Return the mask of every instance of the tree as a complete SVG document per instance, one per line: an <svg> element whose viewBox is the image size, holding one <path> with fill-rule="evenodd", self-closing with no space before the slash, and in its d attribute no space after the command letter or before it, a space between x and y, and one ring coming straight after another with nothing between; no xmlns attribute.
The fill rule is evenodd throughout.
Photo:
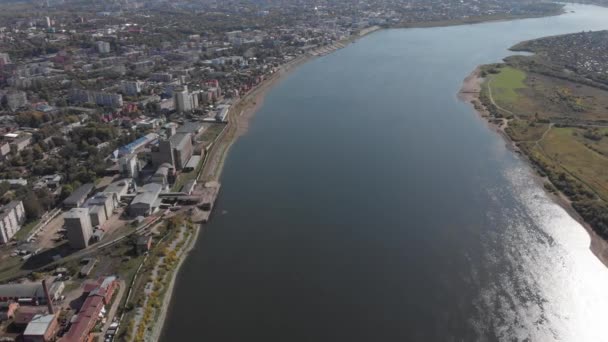
<svg viewBox="0 0 608 342"><path fill-rule="evenodd" d="M23 204L26 215L29 220L37 219L41 217L44 211L41 205L36 196L33 192L29 192L23 200Z"/></svg>

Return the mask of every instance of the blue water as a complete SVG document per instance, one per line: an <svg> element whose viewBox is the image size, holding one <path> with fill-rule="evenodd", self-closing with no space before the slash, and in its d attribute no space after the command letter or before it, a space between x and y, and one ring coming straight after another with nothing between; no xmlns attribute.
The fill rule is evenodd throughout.
<svg viewBox="0 0 608 342"><path fill-rule="evenodd" d="M452 341L531 340L596 341L607 340L602 318L608 307L608 271L589 250L589 236L582 227L546 195L527 167L468 105L455 97L464 78L479 64L497 62L510 54L507 48L522 40L584 30L608 28L608 9L573 4L574 12L555 17L437 28L383 30L370 35L344 49L305 64L272 89L251 124L249 132L234 145L227 160L222 178L223 188L214 215L180 272L162 341L376 341L420 340Z"/></svg>

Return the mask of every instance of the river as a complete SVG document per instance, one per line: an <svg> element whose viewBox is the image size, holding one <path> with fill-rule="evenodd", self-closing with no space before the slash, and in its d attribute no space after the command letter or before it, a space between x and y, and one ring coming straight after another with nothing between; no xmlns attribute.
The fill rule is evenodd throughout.
<svg viewBox="0 0 608 342"><path fill-rule="evenodd" d="M270 91L247 132L233 147L225 164L222 191L213 216L180 272L161 341L332 341L468 341L517 340L608 341L604 318L608 311L608 269L589 251L589 234L545 193L529 168L469 106L456 98L463 79L479 64L498 62L511 53L506 49L520 41L550 35L608 28L608 9L572 4L562 16L450 27L384 30L376 32L337 52L302 65Z"/></svg>

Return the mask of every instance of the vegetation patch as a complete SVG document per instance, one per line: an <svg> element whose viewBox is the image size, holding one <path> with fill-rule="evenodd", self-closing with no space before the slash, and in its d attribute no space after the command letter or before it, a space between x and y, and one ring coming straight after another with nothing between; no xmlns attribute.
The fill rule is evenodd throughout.
<svg viewBox="0 0 608 342"><path fill-rule="evenodd" d="M522 71L509 66L506 66L499 69L501 71L491 76L488 85L491 88L492 96L497 105L510 107L515 102L519 99L518 90L526 88L524 81L526 78L526 73Z"/></svg>

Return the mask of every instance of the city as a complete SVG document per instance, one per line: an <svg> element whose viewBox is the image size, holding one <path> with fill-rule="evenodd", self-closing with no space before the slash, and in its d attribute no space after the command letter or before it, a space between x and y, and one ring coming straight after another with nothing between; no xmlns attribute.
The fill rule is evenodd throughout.
<svg viewBox="0 0 608 342"><path fill-rule="evenodd" d="M559 15L564 13L563 5L538 1L373 0L368 2L275 0L258 2L240 1L110 1L47 0L4 2L0 19L0 247L0 341L158 341L178 268L197 240L201 225L209 221L221 188L221 171L229 147L246 130L247 120L257 110L268 88L303 62L329 54L373 32L389 28L430 27ZM573 69L606 86L605 32L600 36L582 34L577 40L568 35L530 43L521 49L542 52L577 41L576 51L550 51L551 65ZM597 42L603 43L600 53Z"/></svg>

